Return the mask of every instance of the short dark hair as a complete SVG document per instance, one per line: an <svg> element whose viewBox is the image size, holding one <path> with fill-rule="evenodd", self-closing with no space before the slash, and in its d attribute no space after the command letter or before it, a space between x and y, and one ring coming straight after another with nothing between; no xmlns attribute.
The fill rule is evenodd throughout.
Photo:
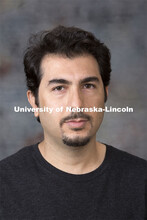
<svg viewBox="0 0 147 220"><path fill-rule="evenodd" d="M41 76L40 65L42 60L45 55L48 54L62 55L70 58L75 57L80 55L89 54L93 56L97 60L100 70L100 72L104 86L105 98L105 102L107 98L105 88L109 84L110 80L111 65L110 62L110 52L108 48L101 42L91 33L76 27L69 27L59 26L49 31L43 31L31 36L28 47L25 52L24 59L24 70L26 74L27 87L32 92L35 97L35 101L38 106L38 90L41 80L42 74Z"/></svg>

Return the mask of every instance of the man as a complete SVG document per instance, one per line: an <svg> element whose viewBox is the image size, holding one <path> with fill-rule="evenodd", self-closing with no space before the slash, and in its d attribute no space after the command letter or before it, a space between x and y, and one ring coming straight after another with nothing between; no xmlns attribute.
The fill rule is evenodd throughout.
<svg viewBox="0 0 147 220"><path fill-rule="evenodd" d="M146 198L147 162L144 160L124 152L113 147L96 141L96 133L99 128L104 116L104 111L92 111L93 107L104 109L108 93L108 88L111 70L110 63L110 53L108 48L90 33L74 27L66 27L60 26L52 30L40 33L33 37L30 44L25 53L24 62L26 76L28 89L27 93L28 101L34 109L47 107L53 109L51 114L47 111L35 111L34 114L43 127L44 135L44 141L35 145L26 147L15 154L1 161L1 219L73 219L92 220L96 219L105 220L140 220L146 218Z"/></svg>

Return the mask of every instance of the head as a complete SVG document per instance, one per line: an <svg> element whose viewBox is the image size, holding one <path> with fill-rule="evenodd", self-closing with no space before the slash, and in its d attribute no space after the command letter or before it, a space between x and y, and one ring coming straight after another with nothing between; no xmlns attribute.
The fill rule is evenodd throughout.
<svg viewBox="0 0 147 220"><path fill-rule="evenodd" d="M107 99L107 89L109 84L111 68L110 63L110 53L108 48L102 43L91 33L75 27L67 27L60 26L50 31L45 31L32 36L30 40L30 44L25 53L24 60L24 67L26 76L28 91L28 97L29 101L33 107L41 107L45 106L54 108L62 106L81 107L93 107L91 106L103 107ZM62 141L66 144L68 141L68 145L75 146L81 145L88 142L96 129L100 126L104 114L93 113L89 114L81 113L65 113L63 110L62 114L54 113L49 116L49 113L35 113L35 115L40 121L46 134L52 131L48 130L49 124L46 120L53 119L54 126L53 131L60 129L59 136L62 136ZM76 118L85 118L85 122L81 122L81 126L76 126L72 124L71 120ZM92 89L92 85L98 88L96 89ZM83 89L87 87L87 91Z"/></svg>

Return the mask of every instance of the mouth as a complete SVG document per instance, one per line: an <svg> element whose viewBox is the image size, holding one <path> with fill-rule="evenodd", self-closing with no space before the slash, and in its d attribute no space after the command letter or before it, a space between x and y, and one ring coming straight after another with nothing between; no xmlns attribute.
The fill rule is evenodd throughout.
<svg viewBox="0 0 147 220"><path fill-rule="evenodd" d="M76 128L80 128L85 126L85 124L89 121L87 119L79 118L78 119L74 119L68 120L65 122L68 126L74 128L72 127Z"/></svg>

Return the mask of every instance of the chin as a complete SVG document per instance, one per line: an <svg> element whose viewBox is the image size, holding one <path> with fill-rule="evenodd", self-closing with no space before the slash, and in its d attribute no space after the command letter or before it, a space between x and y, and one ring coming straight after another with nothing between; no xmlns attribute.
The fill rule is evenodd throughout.
<svg viewBox="0 0 147 220"><path fill-rule="evenodd" d="M66 135L63 135L62 140L65 145L73 147L81 147L87 145L90 141L91 137L90 139L90 136L82 137L78 136L73 138L65 136Z"/></svg>

